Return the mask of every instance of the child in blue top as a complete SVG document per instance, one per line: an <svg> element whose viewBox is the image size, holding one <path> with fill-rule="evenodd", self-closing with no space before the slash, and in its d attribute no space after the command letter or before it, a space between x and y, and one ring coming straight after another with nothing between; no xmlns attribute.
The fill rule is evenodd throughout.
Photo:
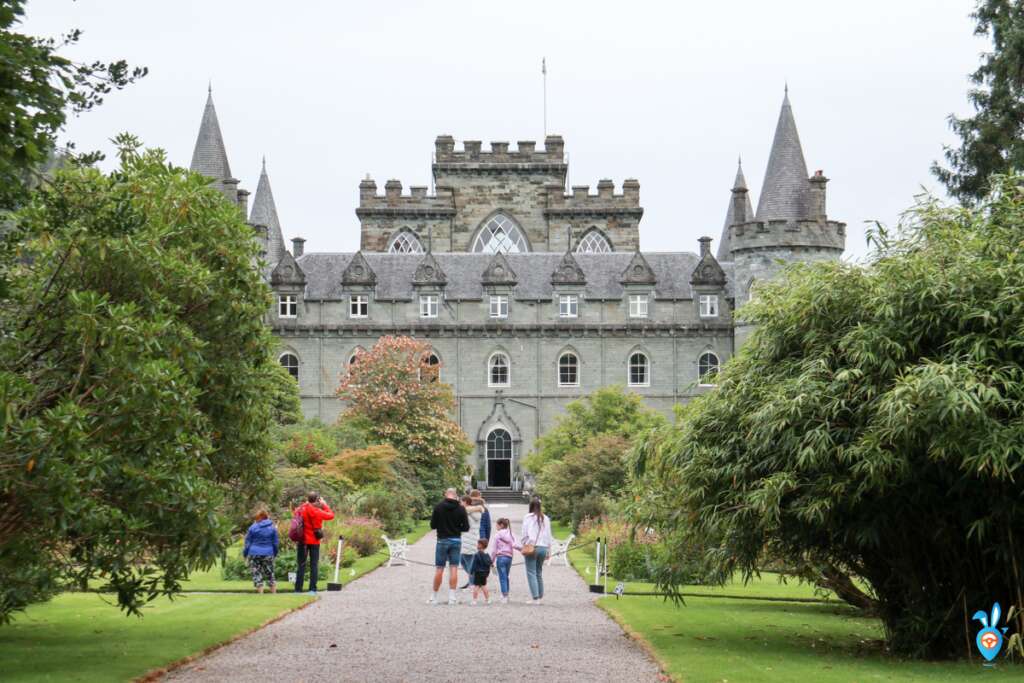
<svg viewBox="0 0 1024 683"><path fill-rule="evenodd" d="M487 586L487 581L490 571L492 560L490 556L486 551L488 544L488 540L482 538L477 541L477 551L472 558L469 572L472 578L472 605L476 605L479 592L482 590L486 604L490 604L489 592Z"/></svg>

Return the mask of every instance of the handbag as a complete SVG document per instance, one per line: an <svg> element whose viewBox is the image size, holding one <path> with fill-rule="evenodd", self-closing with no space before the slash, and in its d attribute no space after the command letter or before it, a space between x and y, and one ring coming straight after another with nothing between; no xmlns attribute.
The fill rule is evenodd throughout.
<svg viewBox="0 0 1024 683"><path fill-rule="evenodd" d="M525 542L521 548L520 553L525 557L533 557L536 553L535 543L531 542ZM540 525L543 525L543 518L541 518ZM541 529L539 527L538 532L538 536Z"/></svg>

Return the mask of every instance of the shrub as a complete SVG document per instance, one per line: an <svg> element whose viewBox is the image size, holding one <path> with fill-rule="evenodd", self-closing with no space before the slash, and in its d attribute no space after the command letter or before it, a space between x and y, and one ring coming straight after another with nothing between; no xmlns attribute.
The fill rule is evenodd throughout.
<svg viewBox="0 0 1024 683"><path fill-rule="evenodd" d="M378 520L367 517L350 517L337 526L337 533L344 537L346 546L354 549L359 555L364 557L372 555L379 551L383 546L382 534L384 529Z"/></svg>
<svg viewBox="0 0 1024 683"><path fill-rule="evenodd" d="M648 562L651 546L639 544L633 541L629 540L610 547L609 552L609 570L614 577L622 580L645 581L650 578L650 574Z"/></svg>
<svg viewBox="0 0 1024 683"><path fill-rule="evenodd" d="M408 486L403 486L401 482L396 481L396 485L388 488L378 485L369 486L355 491L346 500L346 504L357 514L373 518L379 522L383 530L390 535L397 535L411 528L413 514L417 509L417 498Z"/></svg>
<svg viewBox="0 0 1024 683"><path fill-rule="evenodd" d="M222 566L222 578L226 580L251 580L252 577L247 560L239 556L228 559ZM275 560L274 574L279 583L288 581L288 573L297 571L297 555L294 549L289 552L281 552ZM326 557L322 556L319 566L319 578L324 581L329 577L333 577L333 555L328 562ZM343 551L343 566L350 566L345 564L345 554ZM308 579L309 567L307 566L306 570Z"/></svg>
<svg viewBox="0 0 1024 683"><path fill-rule="evenodd" d="M390 444L379 444L360 449L346 449L328 459L321 468L324 473L351 481L355 486L364 486L372 484L388 484L398 478L393 465L398 457L397 451Z"/></svg>
<svg viewBox="0 0 1024 683"><path fill-rule="evenodd" d="M280 516L290 519L293 509L306 499L307 494L312 491L318 492L331 506L337 514L339 508L343 508L344 494L354 488L351 483L342 478L325 474L317 468L283 468L275 471L274 490L274 508L280 511Z"/></svg>
<svg viewBox="0 0 1024 683"><path fill-rule="evenodd" d="M306 425L301 428L291 430L288 438L282 446L281 454L286 462L295 467L303 468L322 463L335 455L337 451L337 445L333 436L323 428L311 428Z"/></svg>
<svg viewBox="0 0 1024 683"><path fill-rule="evenodd" d="M571 524L574 530L578 531L583 523L589 520L601 519L607 512L607 505L603 497L595 491L585 495L572 507L571 520Z"/></svg>

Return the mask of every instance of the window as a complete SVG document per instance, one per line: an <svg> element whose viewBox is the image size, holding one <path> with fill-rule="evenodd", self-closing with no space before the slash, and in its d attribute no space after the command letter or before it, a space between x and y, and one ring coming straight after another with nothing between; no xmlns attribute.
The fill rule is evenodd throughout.
<svg viewBox="0 0 1024 683"><path fill-rule="evenodd" d="M559 317L564 318L574 318L578 317L578 297L575 295L560 295L559 300Z"/></svg>
<svg viewBox="0 0 1024 683"><path fill-rule="evenodd" d="M700 295L700 317L717 317L719 309L718 306L718 299L717 295Z"/></svg>
<svg viewBox="0 0 1024 683"><path fill-rule="evenodd" d="M284 318L293 318L297 317L297 298L293 295L281 295L279 298L279 317Z"/></svg>
<svg viewBox="0 0 1024 683"><path fill-rule="evenodd" d="M579 361L577 356L571 352L565 352L559 357L558 364L558 386L579 386Z"/></svg>
<svg viewBox="0 0 1024 683"><path fill-rule="evenodd" d="M422 295L419 300L420 302L420 318L436 318L438 315L438 295Z"/></svg>
<svg viewBox="0 0 1024 683"><path fill-rule="evenodd" d="M631 386L649 386L649 361L647 356L641 352L635 352L630 355L628 363L628 384Z"/></svg>
<svg viewBox="0 0 1024 683"><path fill-rule="evenodd" d="M583 237L578 244L576 250L577 253L608 253L612 251L609 243L605 237L596 229L590 229Z"/></svg>
<svg viewBox="0 0 1024 683"><path fill-rule="evenodd" d="M284 353L279 358L279 362L288 372L293 378L298 379L299 363L297 357L291 353Z"/></svg>
<svg viewBox="0 0 1024 683"><path fill-rule="evenodd" d="M490 309L489 313L491 318L507 318L509 307L508 296L501 295L490 296Z"/></svg>
<svg viewBox="0 0 1024 683"><path fill-rule="evenodd" d="M404 229L395 234L390 243L388 249L388 253L395 253L404 254L408 253L415 254L420 254L425 252L421 242L415 234L407 229Z"/></svg>
<svg viewBox="0 0 1024 683"><path fill-rule="evenodd" d="M510 382L510 365L508 357L506 354L499 352L492 355L489 360L488 385L492 387L502 387L509 386Z"/></svg>
<svg viewBox="0 0 1024 683"><path fill-rule="evenodd" d="M629 300L629 317L634 318L646 318L648 315L648 295L630 295Z"/></svg>
<svg viewBox="0 0 1024 683"><path fill-rule="evenodd" d="M486 454L488 459L508 460L512 458L512 439L510 434L504 429L498 428L488 434L487 441Z"/></svg>
<svg viewBox="0 0 1024 683"><path fill-rule="evenodd" d="M368 315L368 295L350 295L350 318L366 318Z"/></svg>
<svg viewBox="0 0 1024 683"><path fill-rule="evenodd" d="M440 375L441 363L439 357L433 352L431 352L424 357L420 375L422 379L430 383L436 382L440 380Z"/></svg>
<svg viewBox="0 0 1024 683"><path fill-rule="evenodd" d="M499 213L488 220L478 233L472 247L473 252L493 254L498 253L523 253L529 251L529 247L521 230L511 219L504 215Z"/></svg>
<svg viewBox="0 0 1024 683"><path fill-rule="evenodd" d="M698 382L700 386L715 386L717 382L717 377L720 367L719 358L713 353L709 351L703 353L698 360Z"/></svg>

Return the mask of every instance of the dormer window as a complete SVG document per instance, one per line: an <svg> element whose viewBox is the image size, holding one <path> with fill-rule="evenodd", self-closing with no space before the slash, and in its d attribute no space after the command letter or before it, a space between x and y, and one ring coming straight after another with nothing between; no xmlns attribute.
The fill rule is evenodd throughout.
<svg viewBox="0 0 1024 683"><path fill-rule="evenodd" d="M351 295L349 300L350 304L350 318L364 318L368 317L368 295Z"/></svg>
<svg viewBox="0 0 1024 683"><path fill-rule="evenodd" d="M648 295L629 295L629 317L634 318L644 318L648 317Z"/></svg>
<svg viewBox="0 0 1024 683"><path fill-rule="evenodd" d="M495 295L490 296L489 307L489 314L490 318L499 319L504 319L508 317L509 307L509 300L507 295Z"/></svg>
<svg viewBox="0 0 1024 683"><path fill-rule="evenodd" d="M297 297L294 295L279 295L279 318L297 318Z"/></svg>
<svg viewBox="0 0 1024 683"><path fill-rule="evenodd" d="M717 295L700 295L699 300L700 311L699 312L701 318L706 318L717 317L719 314L719 304Z"/></svg>
<svg viewBox="0 0 1024 683"><path fill-rule="evenodd" d="M438 295L421 295L419 299L420 309L420 318L438 318Z"/></svg>
<svg viewBox="0 0 1024 683"><path fill-rule="evenodd" d="M560 295L559 300L559 318L578 318L578 297L575 295Z"/></svg>

